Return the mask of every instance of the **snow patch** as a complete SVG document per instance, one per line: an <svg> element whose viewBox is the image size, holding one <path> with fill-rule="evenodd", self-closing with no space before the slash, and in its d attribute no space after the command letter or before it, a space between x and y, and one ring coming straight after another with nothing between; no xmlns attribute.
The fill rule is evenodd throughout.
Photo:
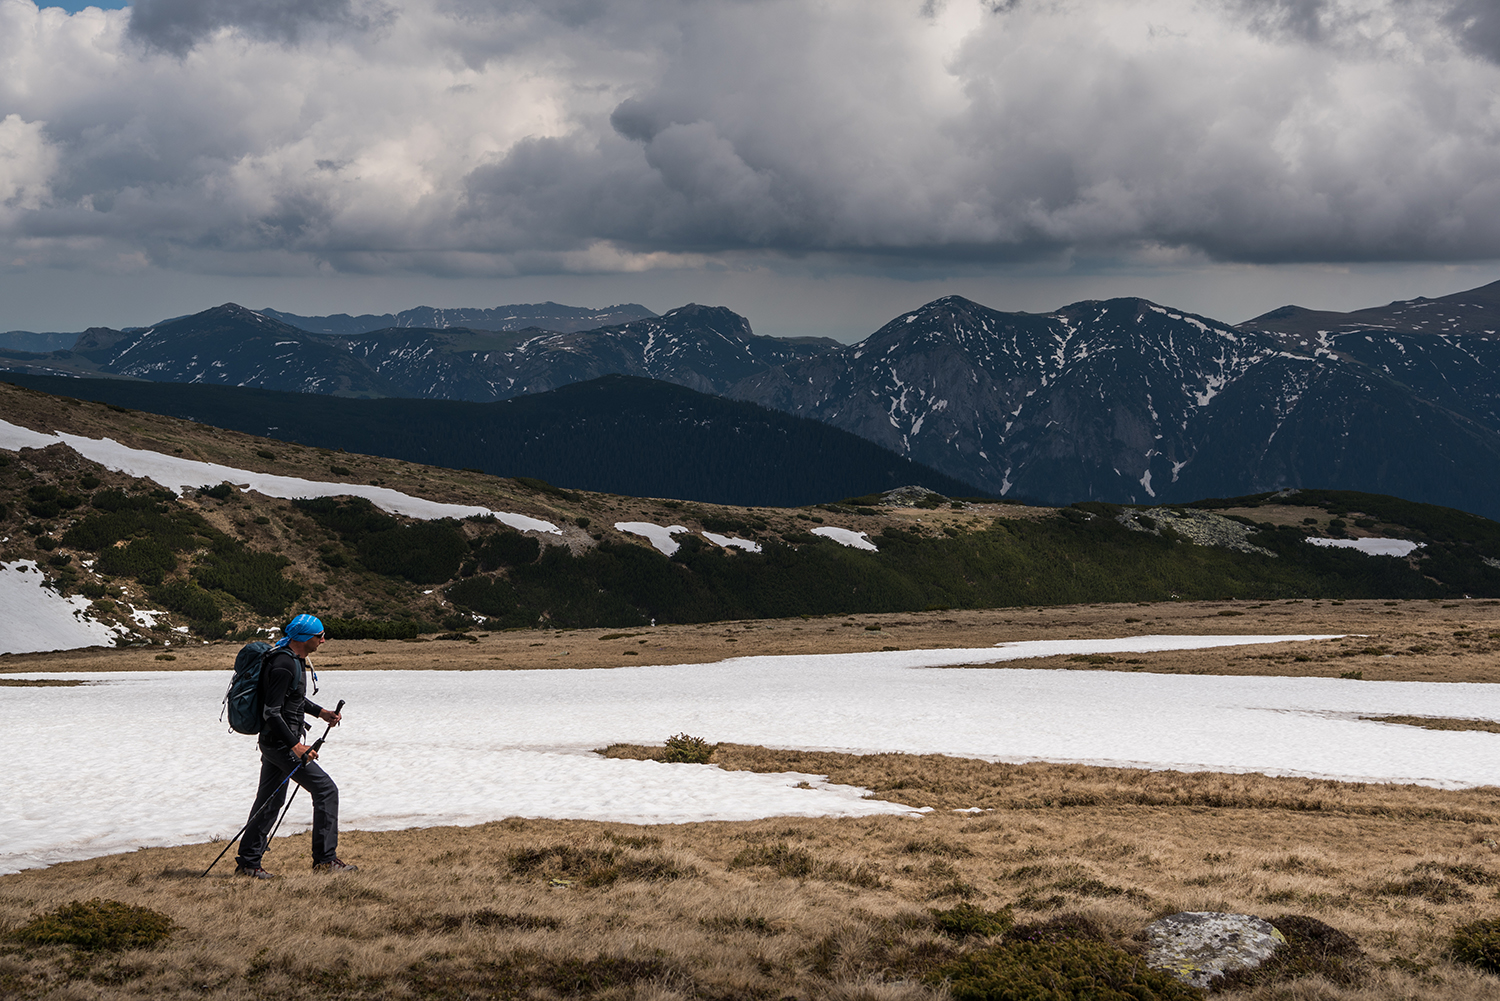
<svg viewBox="0 0 1500 1001"><path fill-rule="evenodd" d="M1418 548L1422 548L1426 544L1405 540L1382 538L1335 539L1311 537L1306 540L1309 544L1333 548L1349 548L1371 555L1401 557L1406 557Z"/></svg>
<svg viewBox="0 0 1500 1001"><path fill-rule="evenodd" d="M0 563L0 653L14 654L40 652L96 646L113 646L117 636L125 634L123 630L94 620L88 614L89 600L79 595L65 597L43 586L45 576L34 561L23 560L12 563ZM0 729L8 728L9 723L0 723ZM0 721L6 714L0 711Z"/></svg>
<svg viewBox="0 0 1500 1001"><path fill-rule="evenodd" d="M812 530L812 534L827 538L844 546L870 551L879 552L878 547L871 542L865 532L857 532L847 529L829 526L821 526Z"/></svg>
<svg viewBox="0 0 1500 1001"><path fill-rule="evenodd" d="M618 531L638 535L648 539L654 548L668 556L674 555L681 546L671 536L676 533L686 533L691 530L683 526L675 525L666 527L644 522L619 522L613 526Z"/></svg>
<svg viewBox="0 0 1500 1001"><path fill-rule="evenodd" d="M758 553L763 549L759 543L749 540L721 535L704 530L701 534L710 541L724 548L739 548L748 552Z"/></svg>

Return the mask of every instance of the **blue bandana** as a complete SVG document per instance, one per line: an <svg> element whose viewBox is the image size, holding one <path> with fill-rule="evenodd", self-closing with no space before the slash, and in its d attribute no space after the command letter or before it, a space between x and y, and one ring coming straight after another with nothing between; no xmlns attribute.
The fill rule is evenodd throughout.
<svg viewBox="0 0 1500 1001"><path fill-rule="evenodd" d="M283 628L284 637L275 643L275 648L281 648L291 641L305 641L324 632L324 626L320 619L312 615L303 613L296 616Z"/></svg>

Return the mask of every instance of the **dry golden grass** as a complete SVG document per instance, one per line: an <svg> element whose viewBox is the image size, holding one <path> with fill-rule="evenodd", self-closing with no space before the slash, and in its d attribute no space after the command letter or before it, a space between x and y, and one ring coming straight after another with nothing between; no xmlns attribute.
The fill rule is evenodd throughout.
<svg viewBox="0 0 1500 1001"><path fill-rule="evenodd" d="M330 877L308 872L306 835L277 841L266 861L281 876L268 884L231 876L223 863L208 879L198 876L222 845L154 849L0 877L0 930L73 900L100 897L152 908L171 917L179 929L162 947L113 953L76 953L71 947L0 944L0 995L30 998L140 997L287 998L770 998L915 999L941 996L921 978L967 946L936 931L930 910L968 902L1033 923L1072 913L1087 916L1123 949L1140 951L1139 930L1154 917L1183 909L1309 915L1353 936L1370 957L1371 979L1361 987L1337 987L1315 978L1237 992L1237 997L1363 1000L1500 998L1500 981L1449 961L1445 941L1455 925L1494 915L1500 875L1500 789L1455 791L1244 776L1191 775L1053 765L1006 765L935 756L807 754L725 744L717 752L725 768L810 770L882 790L881 797L936 808L924 818L780 819L647 827L571 821L513 819L474 827L345 834L340 852L363 867L360 873Z"/></svg>

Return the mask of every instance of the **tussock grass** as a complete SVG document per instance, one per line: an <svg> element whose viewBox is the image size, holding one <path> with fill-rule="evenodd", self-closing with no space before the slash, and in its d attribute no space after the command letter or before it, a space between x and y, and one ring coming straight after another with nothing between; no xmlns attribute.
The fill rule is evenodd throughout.
<svg viewBox="0 0 1500 1001"><path fill-rule="evenodd" d="M1495 915L1500 843L1500 789L1462 791L1044 765L1004 765L936 756L810 755L722 744L726 766L790 767L847 780L903 782L902 802L925 796L936 809L925 817L809 818L654 826L514 819L472 827L344 833L340 852L361 865L360 873L330 876L307 871L307 835L276 840L265 862L280 878L266 883L200 872L220 845L153 849L0 877L0 995L25 999L115 998L459 999L842 999L846 1001L939 1001L947 970L987 968L965 957L1065 953L1122 973L1145 952L1141 931L1153 918L1180 910L1223 910L1264 915L1300 946L1263 977L1232 985L1235 998L1349 1001L1500 999L1500 979L1456 957L1457 928L1468 956L1500 955L1482 922ZM176 930L154 947L99 951L21 940L12 933L73 901L98 897L164 915ZM977 803L984 814L951 812Z"/></svg>

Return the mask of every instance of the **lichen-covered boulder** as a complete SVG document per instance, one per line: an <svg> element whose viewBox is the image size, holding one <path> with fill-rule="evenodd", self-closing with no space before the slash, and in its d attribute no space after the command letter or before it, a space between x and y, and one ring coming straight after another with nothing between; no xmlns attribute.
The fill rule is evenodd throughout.
<svg viewBox="0 0 1500 1001"><path fill-rule="evenodd" d="M1151 947L1147 960L1149 966L1171 973L1183 982L1205 989L1212 979L1230 970L1253 968L1258 966L1286 941L1282 933L1265 920L1249 915L1212 912L1181 912L1155 921L1146 928Z"/></svg>

